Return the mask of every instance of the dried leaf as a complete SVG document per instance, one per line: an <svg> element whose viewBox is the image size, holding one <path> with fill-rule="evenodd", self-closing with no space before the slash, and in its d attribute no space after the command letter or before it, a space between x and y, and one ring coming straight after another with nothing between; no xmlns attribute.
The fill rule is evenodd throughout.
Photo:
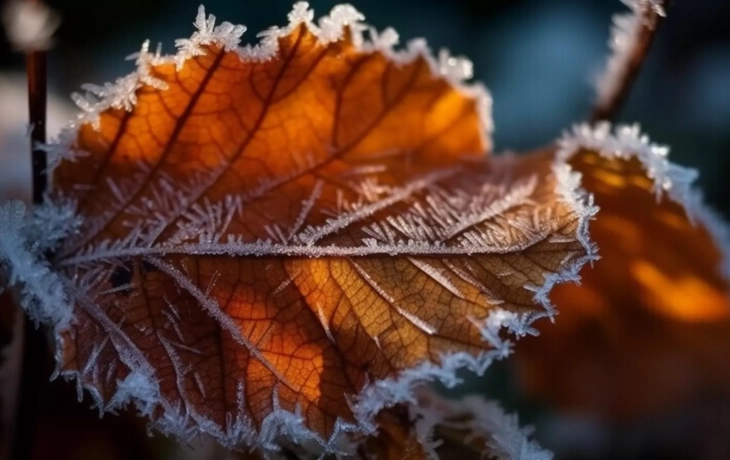
<svg viewBox="0 0 730 460"><path fill-rule="evenodd" d="M397 37L392 30L364 37L360 14L350 7L337 7L315 27L305 4L296 4L287 28L267 30L260 46L237 48L243 28L226 23L217 26L200 11L192 39L178 41L179 54L166 58L141 49L135 73L108 86L85 86L90 94L74 98L87 113L48 151L58 166L54 174L54 197L75 202L81 226L55 253L54 265L74 310L57 313L51 302L42 300L36 316L56 319L61 375L77 378L102 409L110 410L131 400L163 430L185 438L206 431L228 446L271 446L283 434L302 444L346 451L341 432L372 432L374 416L384 407L411 399L413 385L436 379L453 386L457 367L480 371L510 348L499 332L502 326L524 336L533 320L552 312L546 295L555 283L575 279L581 265L594 256L585 232L587 220L595 211L578 191L574 174L554 167L552 155L488 158L489 98L480 86L465 84L471 64L443 53L433 59L423 41L412 41L404 52L391 49Z"/></svg>
<svg viewBox="0 0 730 460"><path fill-rule="evenodd" d="M565 410L607 418L638 417L672 409L699 397L714 394L730 396L730 362L726 359L730 345L730 285L728 281L728 237L724 225L703 205L700 194L692 186L696 172L667 163L667 148L652 144L633 127L618 128L615 134L609 133L607 124L591 129L583 126L564 138L560 152L582 176L583 187L594 195L600 211L591 226L591 237L599 246L601 260L581 271L581 285L561 285L549 294L560 313L555 324L541 329L541 337L521 341L516 357L526 389L532 394Z"/></svg>

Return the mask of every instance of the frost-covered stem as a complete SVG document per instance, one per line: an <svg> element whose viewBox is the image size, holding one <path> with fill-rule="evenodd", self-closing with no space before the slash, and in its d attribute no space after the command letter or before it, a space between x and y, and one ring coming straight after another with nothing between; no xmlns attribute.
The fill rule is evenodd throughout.
<svg viewBox="0 0 730 460"><path fill-rule="evenodd" d="M604 120L610 121L614 119L627 97L638 75L659 27L664 18L666 9L670 0L623 0L633 11L627 15L620 15L614 18L614 27L612 31L611 42L612 54L609 58L606 70L597 85L597 96L590 118L594 122Z"/></svg>
<svg viewBox="0 0 730 460"><path fill-rule="evenodd" d="M15 432L12 450L12 459L26 459L31 457L34 442L36 421L39 408L39 398L47 356L45 339L27 315L24 319L24 332L23 355L19 400L17 407ZM32 163L32 172L33 204L38 205L42 203L47 186L47 158L45 150L40 148L46 141L47 93L47 68L46 51L42 49L27 49L26 54L26 67L28 83L28 95L30 131L30 148ZM43 0L25 0L26 2L40 4Z"/></svg>

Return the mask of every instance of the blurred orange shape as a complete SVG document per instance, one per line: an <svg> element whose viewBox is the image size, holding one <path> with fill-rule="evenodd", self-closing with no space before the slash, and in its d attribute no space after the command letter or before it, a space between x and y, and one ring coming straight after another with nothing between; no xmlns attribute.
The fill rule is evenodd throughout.
<svg viewBox="0 0 730 460"><path fill-rule="evenodd" d="M640 141L635 128L624 128L623 135L632 138L623 151L611 150L611 142L618 144L619 134L611 135L603 125L584 141L560 146L571 167L581 173L583 187L593 195L600 210L590 226L591 239L598 245L600 260L581 270L581 285L560 285L549 294L559 313L554 324L540 328L541 336L527 338L517 346L516 362L527 393L567 412L611 420L651 416L667 412L704 397L730 396L730 299L727 275L727 234L723 223L704 206L698 192L692 188L693 172L668 163L663 157L666 149ZM575 137L580 139L582 134L576 130ZM600 138L606 147L602 147L596 138Z"/></svg>

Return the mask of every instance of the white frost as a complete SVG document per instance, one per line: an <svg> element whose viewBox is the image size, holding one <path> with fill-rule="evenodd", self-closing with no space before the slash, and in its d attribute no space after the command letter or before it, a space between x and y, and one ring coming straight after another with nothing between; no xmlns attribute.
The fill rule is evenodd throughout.
<svg viewBox="0 0 730 460"><path fill-rule="evenodd" d="M151 66L166 62L167 58L162 57L158 52L154 53L149 53L149 41L144 41L139 52L128 57L134 59L137 67L136 71L124 77L118 79L113 83L105 83L104 85L84 84L81 88L85 93L73 93L72 98L74 102L82 111L77 120L69 127L73 130L78 124L91 123L94 127L99 128L99 116L101 112L111 108L131 111L137 102L136 93L144 84L160 89L166 89L165 83L151 76L150 71Z"/></svg>
<svg viewBox="0 0 730 460"><path fill-rule="evenodd" d="M5 272L9 279L3 281L0 277L0 283L18 287L21 305L35 321L57 325L63 327L69 325L72 318L72 308L62 279L50 266L45 257L45 251L51 249L66 233L74 230L76 226L74 219L64 220L68 216L69 208L41 207L34 218L21 201L11 201L0 205L0 270L0 275ZM49 233L45 233L46 228L52 229ZM0 285L0 289L6 286Z"/></svg>
<svg viewBox="0 0 730 460"><path fill-rule="evenodd" d="M430 458L439 459L436 449L441 440L434 439L434 432L437 426L444 427L466 433L466 439L476 438L485 439L485 454L492 458L503 460L549 460L553 457L552 453L541 448L536 442L529 439L532 429L531 427L520 428L517 415L505 413L499 404L477 395L468 396L460 400L443 399L428 391L419 394L418 404L409 405L409 414L414 423L418 439L425 445Z"/></svg>
<svg viewBox="0 0 730 460"><path fill-rule="evenodd" d="M134 401L140 414L148 416L151 415L154 409L160 402L159 386L154 378L146 373L138 370L134 370L123 380L117 382L117 391L111 401L108 403L107 410L112 410L123 407L130 402Z"/></svg>
<svg viewBox="0 0 730 460"><path fill-rule="evenodd" d="M179 51L174 60L179 71L187 59L205 54L203 46L212 44L219 45L228 52L237 48L240 42L240 38L246 30L246 27L242 25L234 25L228 22L224 22L217 26L215 24L216 18L212 15L206 16L204 7L201 5L198 10L198 14L194 23L196 30L190 39L180 39L176 40L175 44Z"/></svg>

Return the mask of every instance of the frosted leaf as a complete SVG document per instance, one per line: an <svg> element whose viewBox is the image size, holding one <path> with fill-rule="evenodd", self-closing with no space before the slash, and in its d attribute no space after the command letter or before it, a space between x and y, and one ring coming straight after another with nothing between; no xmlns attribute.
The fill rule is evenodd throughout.
<svg viewBox="0 0 730 460"><path fill-rule="evenodd" d="M200 9L192 38L178 41L174 57L151 53L146 43L134 57L138 70L110 85L84 85L85 95L75 97L83 112L48 150L59 152L52 190L55 211L36 214L32 222L80 219L78 228L67 230L50 263L64 290L59 294L73 310L73 322L50 319L59 341L59 375L77 380L101 410L112 410L132 400L159 430L185 440L206 433L228 447L274 449L284 437L315 453L353 453L357 436L374 432L377 413L395 404L412 402L415 389L429 382L460 383L455 371L466 368L482 374L493 360L507 357L512 345L505 332L518 336L537 333L531 323L554 313L547 294L555 283L576 280L579 267L596 257L586 231L595 210L576 177L560 169L551 155L490 158L490 99L484 87L469 82L471 63L443 52L435 58L424 41L418 39L395 51L396 32L374 33L354 8L342 5L317 22L305 3L295 4L288 26L266 30L258 45L238 47L243 27L216 23ZM54 239L61 237L55 225L44 225ZM67 212L67 202L77 203L72 219Z"/></svg>

